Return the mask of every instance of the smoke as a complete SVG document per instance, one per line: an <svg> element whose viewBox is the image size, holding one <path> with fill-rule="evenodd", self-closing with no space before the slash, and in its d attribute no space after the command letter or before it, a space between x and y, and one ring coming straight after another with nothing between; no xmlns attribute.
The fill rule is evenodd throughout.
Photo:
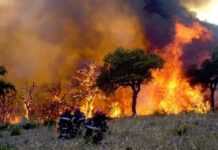
<svg viewBox="0 0 218 150"><path fill-rule="evenodd" d="M0 42L0 63L6 66L9 70L11 76L17 80L36 80L42 82L53 80L57 78L63 78L70 74L69 72L74 68L75 62L81 59L92 59L96 61L100 61L104 55L113 49L120 46L127 47L137 47L146 48L146 40L144 37L138 18L128 5L121 1L117 1L115 0L106 2L101 0L82 1L78 0L23 0L22 3L15 1L11 1L11 3L1 5L2 8L0 14L1 19Z"/></svg>
<svg viewBox="0 0 218 150"><path fill-rule="evenodd" d="M17 82L27 80L35 80L42 83L65 78L69 76L75 67L76 62L85 59L89 59L101 63L102 58L109 52L118 47L153 49L161 49L173 40L175 33L174 28L176 20L188 25L197 20L184 6L187 5L200 5L204 2L199 0L194 1L182 0L178 1L172 0L112 0L108 1L100 0L89 0L85 1L81 0L24 0L20 2L13 0L4 1L0 0L0 15L1 19L0 26L0 64L5 65L9 71L9 78ZM200 39L192 44L197 45L198 51L203 51L208 50L208 43L202 43ZM187 59L186 54L192 52L195 46L189 46L184 58Z"/></svg>
<svg viewBox="0 0 218 150"><path fill-rule="evenodd" d="M179 0L181 1L170 0L166 1L162 0L146 0L145 7L145 12L147 17L145 17L145 32L146 36L151 44L151 49L162 49L168 44L174 40L175 36L175 23L178 21L190 27L194 22L199 22L203 26L208 29L208 32L210 32L214 35L210 41L205 41L203 36L197 39L193 39L193 41L189 44L184 47L182 59L183 61L184 69L185 69L194 64L199 64L206 59L210 57L211 50L215 47L218 40L216 36L217 36L218 27L201 21L200 21L193 12L190 12L186 6L202 7L211 1L195 0Z"/></svg>

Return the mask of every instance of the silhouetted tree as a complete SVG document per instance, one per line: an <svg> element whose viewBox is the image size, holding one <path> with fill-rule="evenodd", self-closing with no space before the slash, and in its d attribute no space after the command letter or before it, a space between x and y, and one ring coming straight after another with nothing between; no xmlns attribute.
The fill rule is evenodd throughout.
<svg viewBox="0 0 218 150"><path fill-rule="evenodd" d="M151 73L151 69L160 68L162 67L164 62L158 55L150 53L145 53L144 50L139 49L127 50L129 49L118 48L115 52L106 56L104 60L104 66L102 67L100 75L98 77L96 82L98 87L104 91L110 93L116 90L118 87L123 86L130 86L133 92L132 103L132 111L133 115L136 115L137 96L140 90L141 84L145 81L149 81L152 77Z"/></svg>
<svg viewBox="0 0 218 150"><path fill-rule="evenodd" d="M4 68L6 67L0 66L0 75L3 76L7 73L6 69Z"/></svg>
<svg viewBox="0 0 218 150"><path fill-rule="evenodd" d="M6 80L0 79L0 97L3 98L5 97L7 93L8 93L12 90L15 90L14 86L10 83L5 81ZM6 69L2 66L0 66L0 77L2 77L7 73Z"/></svg>
<svg viewBox="0 0 218 150"><path fill-rule="evenodd" d="M210 94L211 106L213 111L215 111L215 94L218 82L218 49L213 52L211 59L209 59L205 60L199 68L195 67L194 67L188 71L188 76L189 74L192 83L195 84L200 84L204 86L204 87L209 89L211 93Z"/></svg>
<svg viewBox="0 0 218 150"><path fill-rule="evenodd" d="M7 118L8 117L10 112L11 112L10 108L8 107L8 103L11 103L7 101L9 100L9 99L14 96L14 95L16 91L14 85L13 85L10 83L4 80L3 76L7 73L6 69L2 66L0 66L0 112L1 114L0 121L6 122Z"/></svg>

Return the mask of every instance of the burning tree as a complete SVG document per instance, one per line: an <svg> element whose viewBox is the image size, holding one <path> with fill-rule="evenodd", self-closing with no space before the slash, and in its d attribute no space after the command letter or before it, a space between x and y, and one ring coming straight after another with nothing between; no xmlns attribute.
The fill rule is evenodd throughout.
<svg viewBox="0 0 218 150"><path fill-rule="evenodd" d="M23 100L25 111L25 117L30 120L36 120L41 122L50 121L56 120L58 116L62 113L64 109L67 105L65 102L65 92L62 88L60 83L55 83L47 85L47 84L40 85L36 85L36 83L31 84L33 85L26 85L26 88L24 89L22 98Z"/></svg>
<svg viewBox="0 0 218 150"><path fill-rule="evenodd" d="M27 119L31 119L31 117L35 110L34 111L33 102L33 95L34 91L36 88L36 84L34 83L30 86L26 85L25 89L24 90L24 94L22 96L23 101L24 105L25 113L25 118Z"/></svg>
<svg viewBox="0 0 218 150"><path fill-rule="evenodd" d="M139 49L129 50L121 48L119 48L112 54L110 54L105 57L104 61L104 65L102 68L101 73L98 77L97 79L97 83L98 87L104 91L108 92L112 92L114 91L121 86L130 86L133 92L132 97L132 111L133 115L136 115L137 96L140 91L141 87L141 84L145 81L149 81L152 77L151 73L151 69L160 68L163 66L164 61L157 55L150 53L145 53L144 50Z"/></svg>
<svg viewBox="0 0 218 150"><path fill-rule="evenodd" d="M189 74L191 77L191 79L192 83L197 84L199 83L203 85L204 87L209 89L210 90L210 94L211 106L214 112L216 108L215 103L215 93L217 88L218 80L218 49L216 49L212 55L211 59L208 59L204 61L200 68L196 68L196 67L190 70Z"/></svg>
<svg viewBox="0 0 218 150"><path fill-rule="evenodd" d="M74 74L71 81L71 94L72 98L77 102L76 107L79 107L86 115L86 117L91 117L93 114L94 108L94 104L95 98L96 100L99 95L103 100L105 98L100 94L100 90L97 87L95 82L97 77L98 67L93 63L90 63L82 65L78 69Z"/></svg>
<svg viewBox="0 0 218 150"><path fill-rule="evenodd" d="M80 108L86 115L86 117L91 117L94 111L98 109L98 108L102 108L102 110L108 110L104 108L107 105L101 105L101 102L105 101L106 97L104 97L102 92L96 87L96 79L98 72L98 67L93 63L87 63L78 65L76 70L73 74L71 79L64 83L62 82L58 82L40 85L36 85L36 83L31 84L33 85L28 85L24 88L22 97L26 114L24 115L28 119L43 122L52 120L56 120L60 115L62 113L66 110L72 110L76 108Z"/></svg>
<svg viewBox="0 0 218 150"><path fill-rule="evenodd" d="M13 102L12 100L15 98L16 92L14 85L13 85L10 83L4 80L3 78L7 72L5 68L2 66L0 66L0 77L3 79L0 79L0 115L1 113L0 117L0 121L2 122L6 122L10 121L11 118L10 118L12 114L14 111L13 106L12 108Z"/></svg>

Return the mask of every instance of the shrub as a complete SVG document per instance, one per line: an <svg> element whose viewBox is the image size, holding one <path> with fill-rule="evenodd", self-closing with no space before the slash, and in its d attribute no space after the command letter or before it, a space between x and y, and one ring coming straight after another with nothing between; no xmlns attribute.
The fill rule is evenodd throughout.
<svg viewBox="0 0 218 150"><path fill-rule="evenodd" d="M37 125L38 124L29 122L25 124L22 126L23 129L28 130L37 128Z"/></svg>
<svg viewBox="0 0 218 150"><path fill-rule="evenodd" d="M134 150L130 147L127 147L126 150Z"/></svg>
<svg viewBox="0 0 218 150"><path fill-rule="evenodd" d="M187 126L189 125L183 124L181 126L180 124L177 128L176 126L175 132L177 136L182 136L186 134L188 130L189 127Z"/></svg>
<svg viewBox="0 0 218 150"><path fill-rule="evenodd" d="M21 135L21 130L19 126L14 126L13 128L12 126L11 133L10 135L13 136L17 136Z"/></svg>
<svg viewBox="0 0 218 150"><path fill-rule="evenodd" d="M52 126L56 125L56 121L52 120L48 120L44 122L44 126L52 127Z"/></svg>
<svg viewBox="0 0 218 150"><path fill-rule="evenodd" d="M5 130L8 128L8 124L0 124L0 131Z"/></svg>
<svg viewBox="0 0 218 150"><path fill-rule="evenodd" d="M0 145L0 150L14 150L14 148L12 146L8 145Z"/></svg>
<svg viewBox="0 0 218 150"><path fill-rule="evenodd" d="M152 116L165 116L165 112L159 111L155 111Z"/></svg>

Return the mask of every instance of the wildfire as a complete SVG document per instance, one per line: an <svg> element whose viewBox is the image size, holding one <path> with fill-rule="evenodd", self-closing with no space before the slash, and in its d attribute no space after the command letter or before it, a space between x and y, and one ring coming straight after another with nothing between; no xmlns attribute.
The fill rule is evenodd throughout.
<svg viewBox="0 0 218 150"><path fill-rule="evenodd" d="M120 106L118 102L116 102L112 104L111 111L109 115L111 116L109 117L116 118L121 117L122 112Z"/></svg>
<svg viewBox="0 0 218 150"><path fill-rule="evenodd" d="M94 97L90 96L87 98L86 97L85 103L80 107L81 111L85 113L86 117L88 118L92 117L93 113L94 105L93 107Z"/></svg>
<svg viewBox="0 0 218 150"><path fill-rule="evenodd" d="M199 24L195 23L191 26L180 24L182 23L177 22L175 26L175 32L176 32L174 40L162 50L158 50L160 54L166 61L164 68L160 70L156 70L152 72L154 79L150 83L142 85L142 90L138 98L138 102L137 111L139 115L149 115L157 113L168 114L177 114L183 112L192 112L203 113L207 112L210 108L208 101L205 100L200 86L192 87L185 76L183 70L183 64L181 58L183 52L184 46L192 42L193 39L209 40L211 38L211 34L207 30ZM94 112L99 111L106 113L109 116L113 118L117 118L131 115L131 90L127 88L119 88L113 96L107 97L95 86L95 82L98 72L98 66L92 63L87 66L80 70L80 68L73 76L72 85L71 89L67 93L71 95L72 101L76 101L79 103L75 103L75 107L80 108L82 112L84 112L87 118L92 117ZM65 99L65 97L60 99L58 96L54 95L54 100L61 101Z"/></svg>
<svg viewBox="0 0 218 150"><path fill-rule="evenodd" d="M198 23L195 23L191 26L182 24L177 22L175 26L175 36L173 41L163 49L157 51L162 52L160 54L166 62L163 68L159 70L154 70L152 73L153 77L152 81L143 85L137 101L138 102L137 109L138 115L149 115L157 113L166 114L177 114L183 112L191 112L204 113L209 111L210 107L208 100L205 100L204 95L200 86L192 87L189 82L184 73L181 57L183 54L184 47L195 39L210 40L211 36L209 31ZM40 116L39 120L48 119L55 119L64 109L66 107L74 109L79 107L85 114L87 118L92 117L95 111L100 111L105 113L112 118L117 118L131 115L131 100L132 94L130 89L120 87L112 96L108 97L98 89L95 85L96 78L98 74L98 67L94 63L90 63L86 67L78 69L72 77L71 85L67 88L63 88L59 84L53 88L49 88L43 95L46 95L42 104L35 104L34 99L37 93L41 93L43 89L34 85L26 89L26 94L23 98L25 103L24 108L26 111L25 118L30 118ZM11 117L10 123L15 124L20 122L22 117Z"/></svg>
<svg viewBox="0 0 218 150"><path fill-rule="evenodd" d="M114 95L107 96L95 86L95 82L100 69L99 66L102 62L103 57L118 47L147 49L149 47L157 47L166 42L164 38L162 43L162 38L165 32L160 32L160 34L151 34L168 28L174 20L168 20L168 10L165 10L165 5L150 10L141 10L142 2L136 3L125 3L121 0L101 1L95 3L86 1L74 0L74 2L64 3L59 7L57 2L48 7L49 1L35 3L31 12L24 15L22 9L30 7L29 3L22 3L22 5L14 0L0 0L0 7L4 8L0 15L3 20L0 24L2 27L2 35L0 38L1 47L0 64L6 66L10 72L7 78L13 81L18 89L17 101L7 101L10 103L0 104L0 113L5 115L0 115L0 121L8 121L12 123L17 123L24 117L30 120L38 120L43 121L51 119L55 119L66 110L78 108L89 118L97 111L102 111L112 118L131 116L131 107L132 91L127 87L121 87L115 91ZM137 102L137 111L138 115L149 115L157 113L170 114L177 114L181 112L188 112L192 111L200 113L207 112L210 108L208 101L204 96L201 86L192 87L184 73L183 63L181 59L186 45L190 44L193 40L198 39L209 41L211 38L211 33L204 27L200 23L196 22L191 25L186 25L177 21L175 25L174 39L166 46L162 49L156 50L165 60L165 64L163 68L152 72L153 78L152 82L143 84ZM205 8L195 8L188 0L184 0L184 4L189 10L197 12L197 17L203 20L211 17L214 24L217 12L208 10L215 8L216 0L211 0ZM36 81L37 86L27 84L23 91L21 88L26 80L29 82ZM158 28L159 22L163 22L165 26ZM208 57L209 53L205 52L204 56L198 60ZM179 12L174 14L171 17L180 17ZM13 22L20 22L19 26L15 27ZM173 36L171 32L166 32L166 36ZM152 44L156 42L161 41L157 46ZM53 23L58 19L60 24ZM52 85L60 81L60 85ZM161 14L166 12L166 18ZM13 32L9 31L12 26ZM202 12L197 10L207 10ZM151 32L146 34L146 30ZM84 63L89 63L84 67ZM183 12L182 16L187 13ZM39 21L39 16L42 16Z"/></svg>
<svg viewBox="0 0 218 150"><path fill-rule="evenodd" d="M152 82L147 85L144 85L142 92L139 97L138 102L139 102L138 107L138 111L140 115L146 115L155 113L176 114L183 112L188 112L192 111L196 112L201 113L207 112L210 108L208 102L205 100L200 86L196 87L191 87L188 81L183 72L181 57L183 53L184 46L190 43L194 39L210 40L211 34L207 30L199 24L195 23L191 26L187 26L177 22L175 28L176 33L174 41L164 48L162 55L166 62L164 68L160 70L156 70L152 72L154 78Z"/></svg>
<svg viewBox="0 0 218 150"><path fill-rule="evenodd" d="M12 124L16 124L20 123L22 119L21 118L23 117L19 116L14 116L16 117L12 117L9 119L9 123Z"/></svg>

